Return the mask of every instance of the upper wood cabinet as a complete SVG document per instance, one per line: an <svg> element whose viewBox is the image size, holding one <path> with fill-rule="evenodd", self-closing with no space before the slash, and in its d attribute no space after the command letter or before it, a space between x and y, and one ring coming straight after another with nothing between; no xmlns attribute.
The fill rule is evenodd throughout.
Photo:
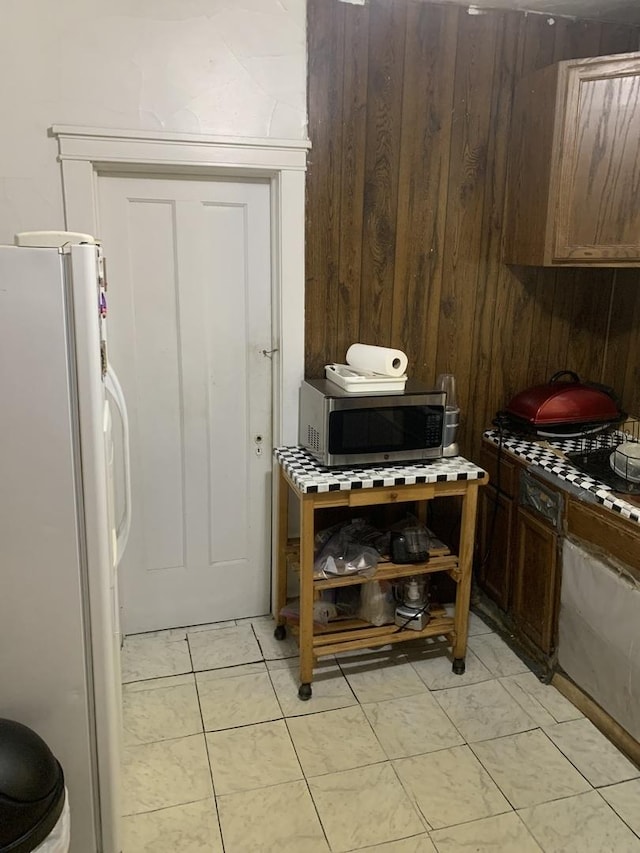
<svg viewBox="0 0 640 853"><path fill-rule="evenodd" d="M512 121L504 260L508 263L541 266L640 266L640 53L559 62L525 77L517 86Z"/></svg>

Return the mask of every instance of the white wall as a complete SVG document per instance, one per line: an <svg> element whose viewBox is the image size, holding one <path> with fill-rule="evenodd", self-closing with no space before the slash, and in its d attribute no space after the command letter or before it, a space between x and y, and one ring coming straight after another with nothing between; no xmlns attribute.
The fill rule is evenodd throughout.
<svg viewBox="0 0 640 853"><path fill-rule="evenodd" d="M62 193L56 141L46 135L51 124L300 139L306 137L306 69L305 0L67 0L2 0L0 41L0 243L12 242L14 233L21 230L60 229L64 227Z"/></svg>

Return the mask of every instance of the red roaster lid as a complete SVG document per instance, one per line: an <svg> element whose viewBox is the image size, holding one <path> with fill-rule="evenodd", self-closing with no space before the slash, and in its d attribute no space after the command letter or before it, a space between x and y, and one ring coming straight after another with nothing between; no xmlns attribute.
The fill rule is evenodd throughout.
<svg viewBox="0 0 640 853"><path fill-rule="evenodd" d="M575 373L564 371L554 375L548 383L531 387L517 394L507 406L506 411L513 416L537 426L558 424L587 423L613 421L621 415L615 400L605 390L582 383ZM570 375L570 381L560 380L559 376Z"/></svg>

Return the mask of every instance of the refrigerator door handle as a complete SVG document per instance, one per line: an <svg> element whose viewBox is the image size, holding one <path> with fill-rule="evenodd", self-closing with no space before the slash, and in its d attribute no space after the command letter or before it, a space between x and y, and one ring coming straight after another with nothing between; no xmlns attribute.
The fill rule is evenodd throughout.
<svg viewBox="0 0 640 853"><path fill-rule="evenodd" d="M105 387L115 404L122 422L123 430L124 480L124 513L116 529L117 547L116 563L119 564L127 544L131 525L131 482L130 447L130 436L129 423L126 402L119 380L113 369L109 364L105 378Z"/></svg>

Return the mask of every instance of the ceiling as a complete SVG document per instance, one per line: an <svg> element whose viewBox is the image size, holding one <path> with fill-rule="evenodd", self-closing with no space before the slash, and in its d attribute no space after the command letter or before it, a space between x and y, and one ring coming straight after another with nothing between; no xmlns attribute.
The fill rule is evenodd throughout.
<svg viewBox="0 0 640 853"><path fill-rule="evenodd" d="M550 15L559 15L630 24L640 24L640 0L476 0L472 4L466 0L438 0L438 2L451 3L478 8L487 8L516 9L544 13Z"/></svg>

